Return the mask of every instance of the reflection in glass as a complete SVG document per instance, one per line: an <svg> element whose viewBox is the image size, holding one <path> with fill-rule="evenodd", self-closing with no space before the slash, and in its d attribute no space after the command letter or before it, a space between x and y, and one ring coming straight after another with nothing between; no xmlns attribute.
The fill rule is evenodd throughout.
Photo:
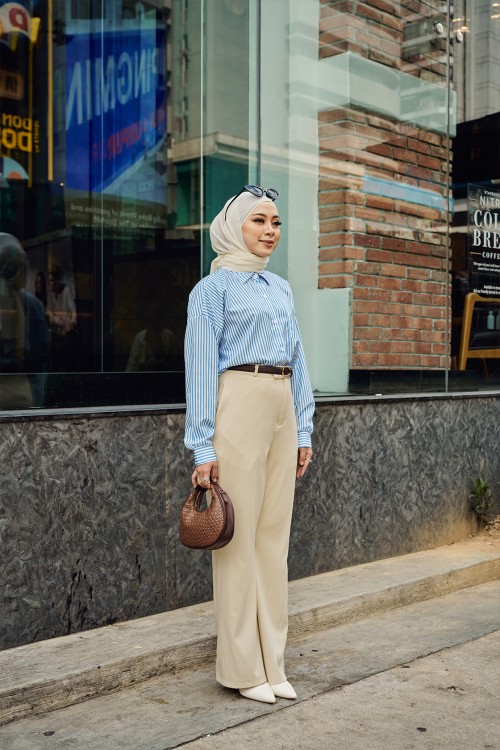
<svg viewBox="0 0 500 750"><path fill-rule="evenodd" d="M45 373L47 369L49 340L47 323L43 306L39 299L25 289L28 266L27 256L18 240L10 234L0 233L0 409L25 409L34 406L42 406L44 398Z"/></svg>

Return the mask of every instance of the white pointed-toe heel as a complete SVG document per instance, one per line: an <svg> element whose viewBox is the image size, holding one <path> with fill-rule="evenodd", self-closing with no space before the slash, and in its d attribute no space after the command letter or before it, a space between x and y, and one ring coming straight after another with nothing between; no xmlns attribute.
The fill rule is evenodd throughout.
<svg viewBox="0 0 500 750"><path fill-rule="evenodd" d="M243 697L253 700L272 704L276 702L275 694L268 683L264 683L263 684L250 688L242 689L238 690Z"/></svg>
<svg viewBox="0 0 500 750"><path fill-rule="evenodd" d="M297 698L297 694L292 686L287 680L283 682L278 684L271 684L270 687L274 695L277 697L293 700Z"/></svg>

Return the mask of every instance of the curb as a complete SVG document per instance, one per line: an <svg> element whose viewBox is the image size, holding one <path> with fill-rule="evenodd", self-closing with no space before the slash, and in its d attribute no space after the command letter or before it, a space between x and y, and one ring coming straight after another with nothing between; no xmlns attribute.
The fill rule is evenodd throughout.
<svg viewBox="0 0 500 750"><path fill-rule="evenodd" d="M59 709L130 686L153 677L196 668L214 658L216 642L212 603L208 602L139 619L31 644L0 652L0 725L32 715ZM289 586L289 639L296 640L312 632L359 620L374 614L446 594L500 578L500 545L483 538L343 569L291 582Z"/></svg>

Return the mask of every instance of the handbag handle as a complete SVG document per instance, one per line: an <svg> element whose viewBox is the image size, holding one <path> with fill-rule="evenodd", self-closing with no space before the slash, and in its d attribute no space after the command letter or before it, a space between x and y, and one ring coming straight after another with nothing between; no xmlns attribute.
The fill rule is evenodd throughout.
<svg viewBox="0 0 500 750"><path fill-rule="evenodd" d="M219 486L218 482L210 480L210 487L204 487L198 484L193 490L192 495L194 495L193 501L195 509L199 512L200 506L203 500L205 493L209 490L213 491L227 506L230 501L228 494Z"/></svg>

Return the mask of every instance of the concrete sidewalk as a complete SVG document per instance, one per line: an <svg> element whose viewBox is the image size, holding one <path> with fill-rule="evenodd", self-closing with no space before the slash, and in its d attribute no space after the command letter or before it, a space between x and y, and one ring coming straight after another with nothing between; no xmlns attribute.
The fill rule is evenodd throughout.
<svg viewBox="0 0 500 750"><path fill-rule="evenodd" d="M189 743L189 750L242 750L247 747L262 750L369 750L500 750L500 630L473 641L447 649L317 696L281 711L259 718L252 722Z"/></svg>
<svg viewBox="0 0 500 750"><path fill-rule="evenodd" d="M286 649L287 675L297 689L298 701L279 700L273 706L244 699L236 691L223 688L214 681L214 663L172 675L164 675L118 691L48 713L36 714L0 727L0 749L5 750L167 750L208 741L208 748L258 748L262 750L317 748L405 750L424 747L433 750L481 750L490 743L497 714L498 666L492 646L478 662L467 658L463 672L471 672L470 682L458 671L449 676L439 665L449 649L481 639L498 629L500 616L500 581L492 581L442 596L375 614L355 622L312 633L297 640ZM409 681L417 659L437 654L428 671L424 665L420 672L428 680L413 686ZM451 705L454 709L443 736L437 731ZM455 663L460 668L460 654Z"/></svg>
<svg viewBox="0 0 500 750"><path fill-rule="evenodd" d="M213 660L215 647L215 628L211 602L153 616L24 646L0 652L0 724L32 715L62 708L133 685L160 675L174 675L183 670L194 670ZM500 578L500 543L482 535L462 543L365 564L290 583L290 643L319 631L362 619L372 615Z"/></svg>

